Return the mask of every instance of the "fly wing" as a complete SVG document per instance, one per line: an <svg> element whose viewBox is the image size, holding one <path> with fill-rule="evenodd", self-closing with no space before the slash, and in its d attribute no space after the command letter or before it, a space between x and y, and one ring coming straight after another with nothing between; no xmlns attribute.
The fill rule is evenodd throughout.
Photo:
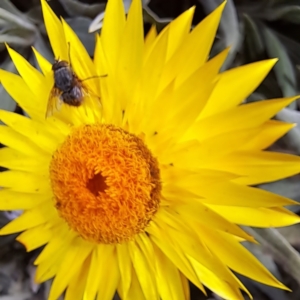
<svg viewBox="0 0 300 300"><path fill-rule="evenodd" d="M99 105L101 106L101 101L100 96L95 93L92 91L81 81L81 83L80 81L81 87L83 94L84 97L87 97L96 99Z"/></svg>
<svg viewBox="0 0 300 300"><path fill-rule="evenodd" d="M60 90L54 87L53 87L49 95L47 107L46 114L46 118L50 117L55 111L59 111L62 105L62 101L63 102L60 97L62 93L61 92Z"/></svg>
<svg viewBox="0 0 300 300"><path fill-rule="evenodd" d="M101 100L100 96L95 93L88 88L83 82L81 82L81 86L83 93L83 94L85 101L84 106L88 103L89 103L88 105L92 111L94 115L98 116L99 118L103 113L103 109ZM87 110L86 106L85 109L86 110Z"/></svg>

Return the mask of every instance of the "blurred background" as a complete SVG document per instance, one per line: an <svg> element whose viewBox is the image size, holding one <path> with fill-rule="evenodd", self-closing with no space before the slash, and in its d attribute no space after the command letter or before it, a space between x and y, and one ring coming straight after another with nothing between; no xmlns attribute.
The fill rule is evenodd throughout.
<svg viewBox="0 0 300 300"><path fill-rule="evenodd" d="M224 70L248 63L277 56L280 60L262 84L245 102L259 101L263 99L292 96L299 94L300 58L300 0L228 0L211 54L211 58L226 47L231 46L230 54L223 67ZM246 247L278 278L291 289L292 293L277 290L241 277L240 278L253 295L254 300L300 300L300 225L278 229L245 229L261 243L260 247L244 243ZM0 0L0 68L14 72L16 71L6 51L5 43L7 43L38 68L31 49L32 45L49 60L53 62L53 57L43 23L40 0ZM21 244L15 241L15 235L0 237L0 300L47 300L50 282L38 285L33 282L35 268L32 263L40 251L27 253ZM75 31L92 57L93 55L95 33L101 30L106 1L96 0L49 0L49 4L57 15L63 17ZM143 0L145 33L154 23L159 31L182 12L192 6L197 6L193 26L200 22L205 16L220 4L222 0ZM270 149L300 155L300 99L280 112L275 118L280 120L298 124L289 133L273 145ZM293 199L300 202L300 175L259 187ZM0 108L23 114L23 112L0 85ZM221 299L208 291L208 298L191 285L191 300ZM20 212L0 212L0 227L16 217ZM293 212L300 214L300 207L290 207ZM124 0L124 4L127 9L132 1Z"/></svg>

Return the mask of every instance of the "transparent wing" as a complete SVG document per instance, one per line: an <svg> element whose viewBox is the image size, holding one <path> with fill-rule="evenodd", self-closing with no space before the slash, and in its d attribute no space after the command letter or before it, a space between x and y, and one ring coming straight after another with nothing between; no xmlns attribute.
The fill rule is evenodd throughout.
<svg viewBox="0 0 300 300"><path fill-rule="evenodd" d="M83 95L86 97L92 97L96 99L101 103L100 101L100 97L95 93L88 88L83 82L79 83L81 84L81 88L83 92Z"/></svg>
<svg viewBox="0 0 300 300"><path fill-rule="evenodd" d="M46 118L50 117L55 111L59 111L61 107L63 102L60 98L61 94L62 94L60 90L56 88L53 87L49 95L47 107L46 114Z"/></svg>
<svg viewBox="0 0 300 300"><path fill-rule="evenodd" d="M95 107L95 109L98 109L102 107L102 104L100 96L95 93L88 88L82 81L81 83L81 87L83 94L84 98L90 98L90 103L94 103ZM95 101L92 100L94 99Z"/></svg>
<svg viewBox="0 0 300 300"><path fill-rule="evenodd" d="M95 115L99 117L102 113L102 105L100 96L95 93L88 88L82 81L81 84L81 88L83 95L84 99L84 103L83 104L86 114L87 115L88 115L87 108L87 103L91 110L92 115Z"/></svg>

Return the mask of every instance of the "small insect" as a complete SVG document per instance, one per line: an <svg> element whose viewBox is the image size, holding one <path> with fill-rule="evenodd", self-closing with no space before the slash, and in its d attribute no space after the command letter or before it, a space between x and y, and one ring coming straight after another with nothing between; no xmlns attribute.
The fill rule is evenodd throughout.
<svg viewBox="0 0 300 300"><path fill-rule="evenodd" d="M49 96L47 109L46 113L46 117L51 116L55 110L60 110L63 103L75 107L79 107L83 102L84 95L90 94L87 88L82 81L89 79L99 77L99 76L90 77L83 80L80 80L73 70L71 66L67 61L63 60L55 60L54 64L52 65L52 69L54 77L54 85L51 91Z"/></svg>

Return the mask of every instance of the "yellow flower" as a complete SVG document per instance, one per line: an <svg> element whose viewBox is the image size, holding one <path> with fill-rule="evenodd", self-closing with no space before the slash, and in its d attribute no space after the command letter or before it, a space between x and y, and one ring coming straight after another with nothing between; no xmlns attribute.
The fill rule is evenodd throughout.
<svg viewBox="0 0 300 300"><path fill-rule="evenodd" d="M158 34L153 27L144 41L142 16L140 0L134 0L126 18L121 0L109 0L101 36L97 36L94 60L91 60L78 38L64 20L60 21L51 10L45 0L41 0L46 27L55 57L70 62L80 83L86 86L83 105L76 107L65 104L49 118L45 118L48 97L54 84L52 65L33 49L42 72L32 67L22 56L8 47L9 53L20 75L0 70L0 78L4 87L28 114L30 118L0 110L0 118L6 125L0 127L0 142L8 147L0 149L0 164L10 170L0 173L0 210L23 209L24 213L0 230L1 235L21 232L17 239L30 251L45 245L35 262L37 266L36 279L40 283L54 277L49 299L54 300L66 290L65 299L111 299L117 290L122 299L189 299L188 279L205 293L204 285L225 299L243 299L241 291L247 291L231 270L268 285L285 289L242 245L242 241L254 241L239 225L263 227L285 226L299 222L299 218L283 207L292 204L292 200L249 186L280 179L300 172L300 158L291 155L274 153L263 150L294 126L270 118L295 98L276 99L243 105L239 105L260 83L275 63L275 59L254 63L218 74L229 49L207 61L224 5L219 7L190 32L194 8L189 9Z"/></svg>

